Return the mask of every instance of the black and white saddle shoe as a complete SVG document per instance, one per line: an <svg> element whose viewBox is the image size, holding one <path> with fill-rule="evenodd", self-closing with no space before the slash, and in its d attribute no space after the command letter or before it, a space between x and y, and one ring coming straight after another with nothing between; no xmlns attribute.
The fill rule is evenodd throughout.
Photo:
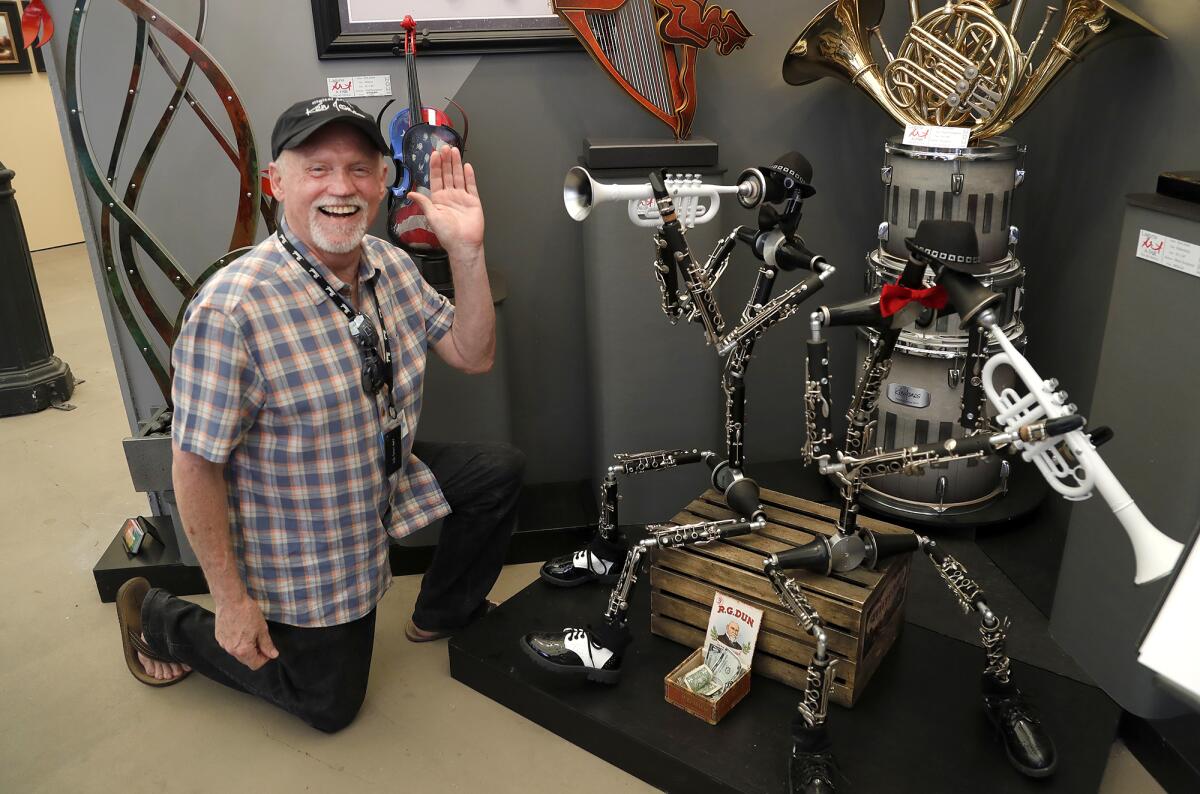
<svg viewBox="0 0 1200 794"><path fill-rule="evenodd" d="M547 561L541 566L540 575L543 580L551 584L562 587L572 587L595 581L605 584L616 584L624 561L623 557L616 559L608 559L595 553L590 547L570 554L560 556Z"/></svg>
<svg viewBox="0 0 1200 794"><path fill-rule="evenodd" d="M566 628L556 632L536 632L524 635L521 640L522 649L541 668L560 675L581 676L591 681L615 685L619 679L621 658L619 654L599 644L587 629Z"/></svg>
<svg viewBox="0 0 1200 794"><path fill-rule="evenodd" d="M1014 686L1005 691L984 692L984 710L1003 744L1010 762L1025 775L1037 778L1050 776L1056 770L1057 756L1053 741L1043 728L1033 709L1019 690Z"/></svg>

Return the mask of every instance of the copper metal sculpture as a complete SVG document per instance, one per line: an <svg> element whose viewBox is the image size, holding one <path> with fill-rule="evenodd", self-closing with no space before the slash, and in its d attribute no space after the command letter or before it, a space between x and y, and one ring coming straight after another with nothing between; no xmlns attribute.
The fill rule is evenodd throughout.
<svg viewBox="0 0 1200 794"><path fill-rule="evenodd" d="M568 25L590 55L615 82L646 110L670 127L678 140L687 139L696 109L696 53L715 41L719 54L726 55L743 46L751 34L736 14L707 4L706 0L553 0L552 8Z"/></svg>
<svg viewBox="0 0 1200 794"><path fill-rule="evenodd" d="M269 228L274 229L274 216L269 201L261 195L256 154L247 113L229 77L201 44L207 13L207 0L201 0L196 35L192 36L147 3L136 0L119 0L137 19L131 70L111 155L105 168L93 153L80 99L79 54L88 5L87 0L77 0L69 32L64 88L68 127L80 169L101 204L99 245L107 290L124 324L168 404L170 400L169 362L161 358L149 340L152 333L170 350L185 306L204 280L255 242L258 210ZM186 102L238 171L239 181L236 218L226 252L196 277L191 277L135 212L149 171L173 118ZM143 60L147 46L175 87L123 189L118 189L118 165L126 144L141 81ZM231 142L187 87L195 67L205 75L220 98L234 133ZM174 320L145 283L134 245L152 261L182 298ZM180 74L169 62L149 25L184 51L188 60ZM148 328L139 319L127 295L132 293Z"/></svg>

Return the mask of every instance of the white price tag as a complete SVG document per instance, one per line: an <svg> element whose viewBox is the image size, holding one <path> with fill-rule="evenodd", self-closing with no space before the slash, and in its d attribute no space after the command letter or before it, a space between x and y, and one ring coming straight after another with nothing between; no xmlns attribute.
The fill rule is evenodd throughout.
<svg viewBox="0 0 1200 794"><path fill-rule="evenodd" d="M1200 245L1144 230L1140 230L1136 253L1137 257L1195 276L1200 276Z"/></svg>
<svg viewBox="0 0 1200 794"><path fill-rule="evenodd" d="M968 146L971 130L969 128L906 124L903 144L937 148L962 149Z"/></svg>
<svg viewBox="0 0 1200 794"><path fill-rule="evenodd" d="M391 96L392 92L390 75L368 75L362 76L327 78L327 86L328 96L333 98L375 97Z"/></svg>

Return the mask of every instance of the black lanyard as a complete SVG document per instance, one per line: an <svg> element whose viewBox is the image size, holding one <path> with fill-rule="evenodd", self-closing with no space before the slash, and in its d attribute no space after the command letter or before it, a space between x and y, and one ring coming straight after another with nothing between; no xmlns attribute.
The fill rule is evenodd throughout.
<svg viewBox="0 0 1200 794"><path fill-rule="evenodd" d="M278 240L285 249L328 296L334 304L349 320L353 336L359 335L356 329L360 323L371 324L366 316L349 305L339 292L333 288L314 265L293 245L281 228L277 233ZM375 289L374 278L368 280L375 304L382 339L385 369L385 383L388 394L389 411L394 415L396 411L393 392L393 379L392 358L389 339L379 299Z"/></svg>

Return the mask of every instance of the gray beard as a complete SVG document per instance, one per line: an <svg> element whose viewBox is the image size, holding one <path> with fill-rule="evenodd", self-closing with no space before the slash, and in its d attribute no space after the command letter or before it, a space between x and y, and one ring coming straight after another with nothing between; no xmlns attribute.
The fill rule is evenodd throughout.
<svg viewBox="0 0 1200 794"><path fill-rule="evenodd" d="M321 250L336 254L345 254L353 251L359 247L366 233L369 222L366 216L365 207L360 208L358 223L346 233L336 235L326 233L323 224L330 221L315 206L311 211L309 228L312 236L314 245Z"/></svg>

